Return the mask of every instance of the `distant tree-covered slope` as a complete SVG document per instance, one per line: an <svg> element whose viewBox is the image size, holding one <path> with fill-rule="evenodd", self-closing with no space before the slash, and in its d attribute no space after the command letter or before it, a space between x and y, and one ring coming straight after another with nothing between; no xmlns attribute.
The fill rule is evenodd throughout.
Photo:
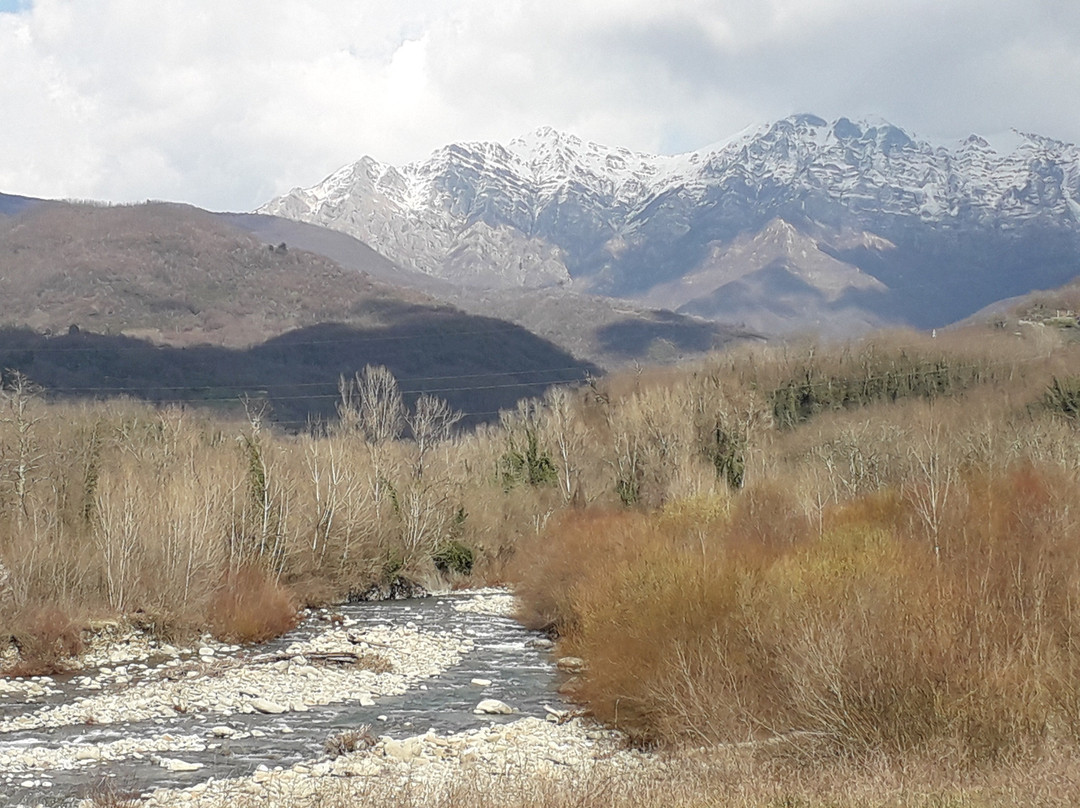
<svg viewBox="0 0 1080 808"><path fill-rule="evenodd" d="M320 256L279 243L270 245L200 209L163 203L112 207L50 202L26 206L0 221L0 369L21 371L56 396L132 395L158 401L196 401L234 408L243 397L270 402L274 419L292 425L333 415L339 374L351 374L367 364L385 364L400 377L405 390L433 390L476 417L487 417L523 396L537 395L548 383L580 379L595 368L524 329L499 319L471 316L415 291L401 290Z"/></svg>

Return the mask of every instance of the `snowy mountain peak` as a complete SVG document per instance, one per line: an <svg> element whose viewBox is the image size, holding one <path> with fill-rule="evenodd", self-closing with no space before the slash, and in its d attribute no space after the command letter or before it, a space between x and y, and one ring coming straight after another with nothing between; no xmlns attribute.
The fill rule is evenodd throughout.
<svg viewBox="0 0 1080 808"><path fill-rule="evenodd" d="M582 140L574 134L561 132L549 126L543 126L512 139L508 144L508 148L518 154L529 157L542 153L548 153L556 151L562 148L579 148L582 144Z"/></svg>
<svg viewBox="0 0 1080 808"><path fill-rule="evenodd" d="M424 160L395 168L367 157L338 171L313 188L295 190L266 204L259 211L321 224L354 235L397 262L467 285L528 287L569 284L598 293L647 298L650 291L709 265L708 278L731 274L708 263L738 254L724 247L745 236L765 232L767 241L793 253L783 266L793 267L817 250L798 234L813 231L829 249L868 263L864 273L885 255L892 266L914 254L922 258L892 280L901 284L950 255L948 272L970 259L952 255L959 245L996 244L974 262L978 267L996 266L1036 232L1042 243L1017 249L1025 262L1053 241L1055 267L1080 267L1080 201L1080 153L1075 146L1036 135L972 136L951 146L932 144L883 119L824 118L800 114L754 127L705 148L676 156L651 155L597 143L545 126L502 144L493 142L449 143ZM829 300L844 299L832 286ZM855 277L829 270L833 279Z"/></svg>

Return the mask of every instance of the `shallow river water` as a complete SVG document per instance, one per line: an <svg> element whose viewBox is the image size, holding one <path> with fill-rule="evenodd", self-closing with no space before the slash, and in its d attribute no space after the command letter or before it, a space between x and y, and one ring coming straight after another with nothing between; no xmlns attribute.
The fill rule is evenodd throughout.
<svg viewBox="0 0 1080 808"><path fill-rule="evenodd" d="M145 793L155 788L189 786L207 779L247 775L260 766L271 768L322 758L324 741L334 732L369 724L374 734L401 738L433 730L444 734L495 722L506 722L529 716L545 717L544 705L559 706L558 675L549 652L531 645L540 635L527 631L508 617L454 609L472 596L466 592L423 599L346 604L335 610L356 622L356 628L413 624L420 630L459 634L473 641L473 647L457 664L438 675L414 683L404 695L376 697L374 707L351 702L311 707L309 711L279 714L179 714L169 718L96 726L83 724L0 734L0 752L43 745L53 746L97 744L150 735L202 736L218 748L162 754L204 765L195 772L169 772L148 755L87 766L75 770L9 774L0 785L0 806L71 806L106 777L114 789L130 794ZM56 679L55 688L62 691L34 704L0 703L0 718L36 711L77 697L73 680ZM261 653L277 652L326 628L326 623L311 619L288 634L255 650ZM481 698L498 698L518 711L510 716L473 715L473 709ZM210 728L225 725L242 734L256 731L256 736L239 739L211 739ZM490 680L490 686L473 686L472 679Z"/></svg>

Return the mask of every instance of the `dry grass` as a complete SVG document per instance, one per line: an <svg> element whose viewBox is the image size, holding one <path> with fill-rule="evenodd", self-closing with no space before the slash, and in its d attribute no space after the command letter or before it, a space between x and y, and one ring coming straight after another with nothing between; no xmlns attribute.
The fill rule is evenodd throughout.
<svg viewBox="0 0 1080 808"><path fill-rule="evenodd" d="M81 652L83 648L81 627L68 611L53 605L36 605L27 608L14 616L10 629L12 640L19 653L18 663L9 671L9 675L18 676L48 675L63 670L64 661Z"/></svg>
<svg viewBox="0 0 1080 808"><path fill-rule="evenodd" d="M227 574L216 595L212 608L212 627L216 636L230 642L248 643L261 642L280 635L296 625L298 618L297 606L290 592L267 575L265 571L256 567L247 566Z"/></svg>
<svg viewBox="0 0 1080 808"><path fill-rule="evenodd" d="M372 734L370 725L364 724L357 728L339 731L328 736L323 745L324 751L329 758L334 759L342 755L348 754L367 749L376 744L377 738Z"/></svg>
<svg viewBox="0 0 1080 808"><path fill-rule="evenodd" d="M80 802L91 808L137 808L141 802L139 789L126 787L124 776L116 776L115 772L107 771L97 775L85 790Z"/></svg>

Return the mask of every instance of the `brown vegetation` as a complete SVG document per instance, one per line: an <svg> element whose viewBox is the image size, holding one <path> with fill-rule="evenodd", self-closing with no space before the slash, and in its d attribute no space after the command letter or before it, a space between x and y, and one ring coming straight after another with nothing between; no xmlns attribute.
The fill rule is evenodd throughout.
<svg viewBox="0 0 1080 808"><path fill-rule="evenodd" d="M885 490L827 510L821 533L807 519L785 519L799 504L773 495L770 509L786 527L782 534L747 531L750 496L739 497L729 519L709 525L691 513L591 521L592 557L604 557L604 564L582 564L561 591L563 610L555 620L567 651L587 657L591 668L579 693L597 715L643 742L676 742L687 738L726 743L793 735L815 738L815 745L845 754L924 753L943 742L973 759L995 758L1012 751L1080 740L1080 659L1076 654L1080 597L1080 526L1069 508L1080 493L1076 479L1024 465L1001 474L972 474L956 484L955 503L945 512L949 540L937 555L915 500ZM545 543L552 555L569 555L580 544L580 525L554 527Z"/></svg>
<svg viewBox="0 0 1080 808"><path fill-rule="evenodd" d="M184 205L161 203L114 206L50 202L0 223L0 255L6 272L0 280L0 294L6 302L1 322L61 334L72 324L100 333L127 334L170 345L212 344L238 347L254 344L293 329L335 321L367 326L390 322L381 314L384 304L434 304L422 294L396 289L309 252L268 245L210 213Z"/></svg>
<svg viewBox="0 0 1080 808"><path fill-rule="evenodd" d="M32 676L55 673L65 661L83 650L81 627L71 614L53 604L34 604L13 615L11 619L10 634L11 642L18 651L18 660L7 672L10 676Z"/></svg>
<svg viewBox="0 0 1080 808"><path fill-rule="evenodd" d="M250 643L264 641L280 635L296 625L298 614L297 606L291 593L258 566L244 566L237 570L228 571L211 604L211 624L215 635L232 642Z"/></svg>
<svg viewBox="0 0 1080 808"><path fill-rule="evenodd" d="M342 396L342 420L331 436L286 436L265 429L256 413L244 422L224 422L178 408L154 409L134 402L53 405L17 375L0 394L0 626L0 636L40 656L49 648L62 648L56 615L67 615L72 623L108 616L124 616L173 638L205 629L236 640L260 640L291 627L298 606L338 601L399 579L437 585L496 577L518 536L535 529L561 499L552 486L504 491L493 470L506 442L499 430L482 430L468 438L450 434L457 413L429 396L407 412L399 397L395 419L407 414L422 440L401 439L399 424L376 434L371 419L385 415L351 412L364 397Z"/></svg>
<svg viewBox="0 0 1080 808"><path fill-rule="evenodd" d="M1080 743L1080 545L1080 526L1073 506L1080 496L1080 456L1072 411L1058 404L1051 373L1076 364L1076 354L1046 341L975 346L951 336L952 345L918 340L879 342L855 352L810 350L785 356L733 358L716 380L702 374L595 394L604 409L648 405L634 421L640 431L632 445L642 493L666 453L683 452L676 467L657 475L666 484L649 497L659 508L625 514L594 510L567 513L519 551L523 620L559 633L563 651L587 658L590 667L577 693L596 715L643 743L738 742L791 736L842 757L884 754L902 759L943 750L971 761L992 760ZM685 491L677 479L710 445L688 420L663 419L664 430L648 426L670 396L683 397L682 412L698 413L702 384L717 390L706 412L745 447L746 483ZM907 394L854 396L861 379L890 376L875 367L906 368ZM918 367L931 367L942 380L963 372L963 385L922 391ZM814 394L790 397L790 389L804 386Z"/></svg>
<svg viewBox="0 0 1080 808"><path fill-rule="evenodd" d="M1080 530L1080 441L1066 381L1080 376L1077 348L1054 331L1034 330L1021 338L997 330L940 335L883 335L857 345L745 349L692 367L623 374L505 412L500 424L451 435L452 411L436 408L430 430L373 368L343 382L340 426L327 435L286 437L268 431L257 420L226 425L174 409L155 411L131 404L57 407L9 386L0 427L0 561L11 574L0 608L5 623L52 602L83 615L140 613L164 631L215 627L222 635L252 639L286 626L292 605L342 598L400 577L421 583L516 580L527 624L557 632L564 650L587 659L579 696L594 714L644 744L792 741L778 746L838 762L882 760L901 767L942 754L955 766L1017 766L1019 760L1059 762L1080 749Z"/></svg>

